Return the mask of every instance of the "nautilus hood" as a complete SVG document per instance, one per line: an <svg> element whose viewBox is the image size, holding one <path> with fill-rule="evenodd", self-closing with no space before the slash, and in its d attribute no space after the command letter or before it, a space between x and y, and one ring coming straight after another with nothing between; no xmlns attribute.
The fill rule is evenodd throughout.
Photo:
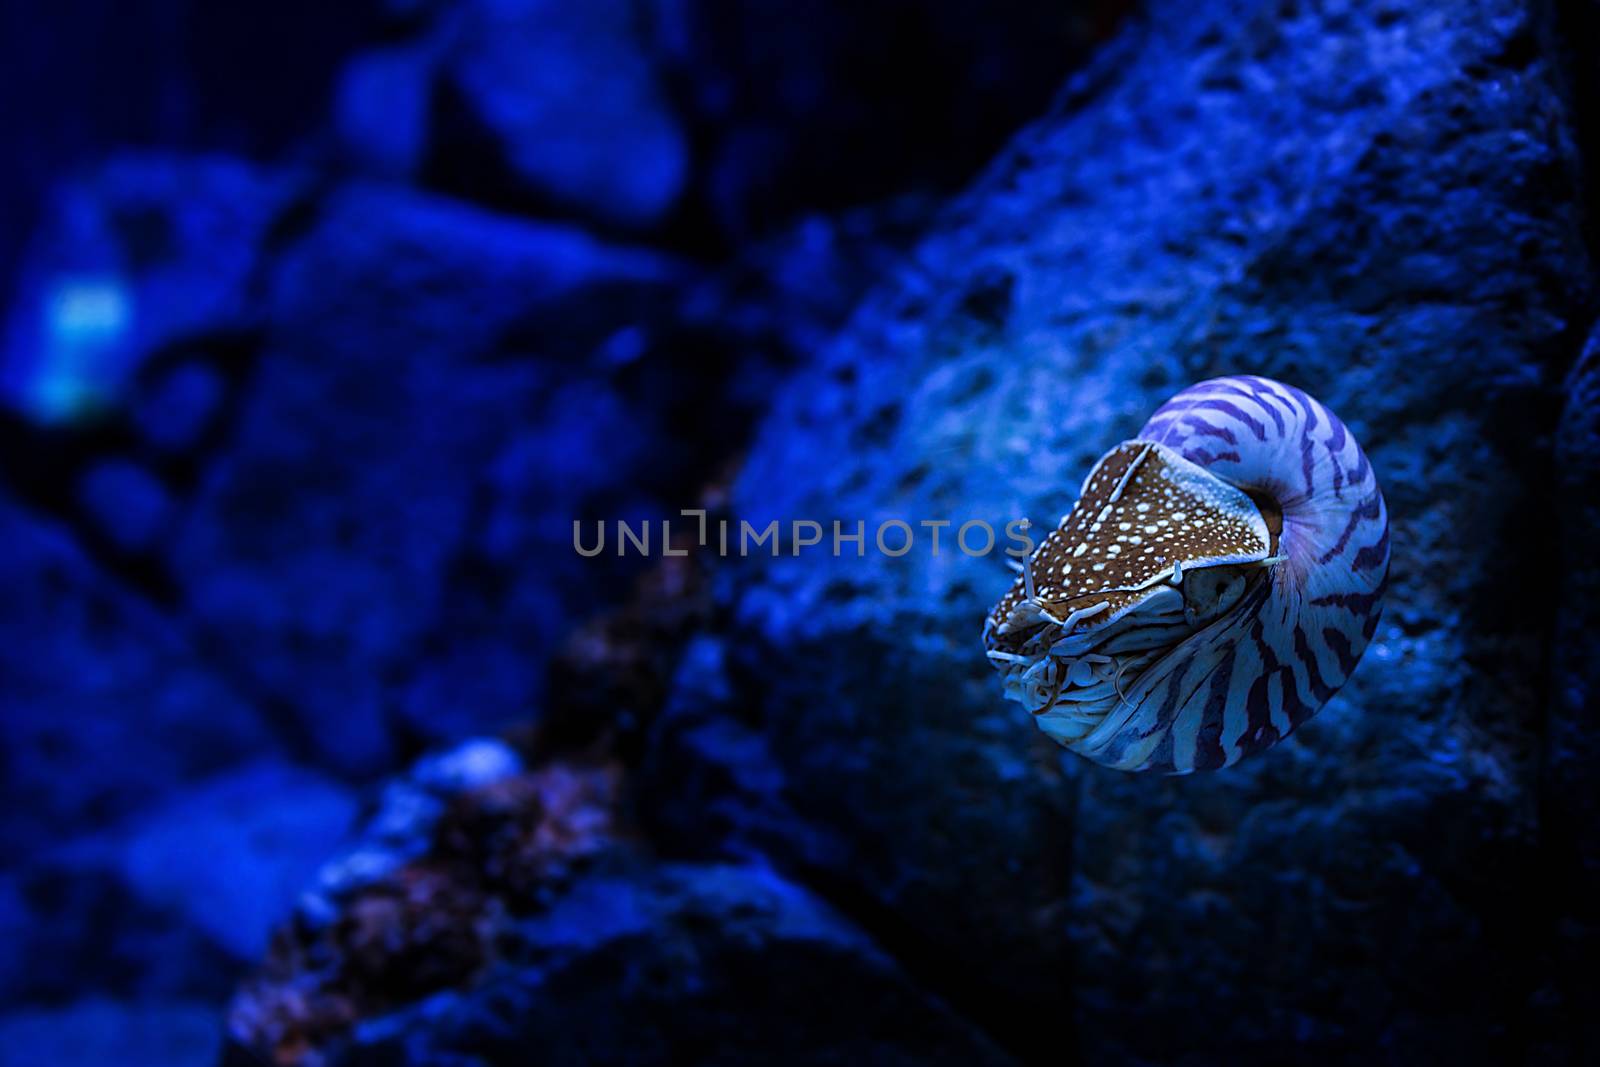
<svg viewBox="0 0 1600 1067"><path fill-rule="evenodd" d="M1289 734L1344 682L1371 636L1387 571L1387 523L1382 498L1366 459L1341 422L1299 390L1259 378L1227 378L1195 385L1164 404L1137 437L1107 452L1086 477L1076 504L1024 563L1022 574L984 621L985 653L1002 678L1004 695L1026 706L1046 733L1073 750L1113 767L1179 772L1226 765Z"/></svg>

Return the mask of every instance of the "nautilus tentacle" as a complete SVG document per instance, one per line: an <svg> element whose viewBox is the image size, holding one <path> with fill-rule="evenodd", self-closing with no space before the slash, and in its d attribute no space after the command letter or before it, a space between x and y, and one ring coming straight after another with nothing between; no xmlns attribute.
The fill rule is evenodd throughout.
<svg viewBox="0 0 1600 1067"><path fill-rule="evenodd" d="M1136 438L1106 453L1084 481L1077 504L1025 563L1025 573L987 617L984 634L989 659L1002 675L1006 695L1028 706L1041 729L1068 747L1108 767L1178 773L1224 766L1282 739L1313 713L1349 678L1377 625L1389 562L1387 513L1375 476L1360 446L1338 418L1298 388L1256 376L1204 381L1177 394L1156 411Z"/></svg>

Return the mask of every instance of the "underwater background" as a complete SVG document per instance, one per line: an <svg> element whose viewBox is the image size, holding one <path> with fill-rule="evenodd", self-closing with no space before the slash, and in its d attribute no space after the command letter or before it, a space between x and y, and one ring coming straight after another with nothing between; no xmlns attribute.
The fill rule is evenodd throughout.
<svg viewBox="0 0 1600 1067"><path fill-rule="evenodd" d="M1600 1063L1600 346L1595 331L1600 10L1587 0L921 0L362 0L352 3L71 0L1 6L0 630L0 1065L1025 1064ZM1385 614L1351 683L1289 740L1226 771L1182 777L1121 774L1056 747L1001 695L978 638L985 614L1014 578L999 559L925 553L725 557L694 545L684 508L723 518L1055 520L1096 458L1194 380L1257 373L1295 383L1336 410L1367 450L1390 508L1392 564ZM684 555L574 552L573 523L667 520Z"/></svg>

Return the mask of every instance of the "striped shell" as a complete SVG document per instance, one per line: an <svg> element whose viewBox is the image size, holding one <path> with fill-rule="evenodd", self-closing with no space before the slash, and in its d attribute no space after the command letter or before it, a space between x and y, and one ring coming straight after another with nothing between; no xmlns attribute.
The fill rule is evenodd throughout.
<svg viewBox="0 0 1600 1067"><path fill-rule="evenodd" d="M1002 676L1007 697L1025 704L1042 730L1070 749L1108 767L1181 773L1227 766L1282 739L1318 710L1349 677L1376 628L1389 568L1388 524L1384 501L1365 453L1337 417L1298 388L1256 376L1206 380L1179 393L1158 409L1135 438L1106 453L1086 478L1076 505L1024 564L1024 574L988 616L983 633L989 659Z"/></svg>

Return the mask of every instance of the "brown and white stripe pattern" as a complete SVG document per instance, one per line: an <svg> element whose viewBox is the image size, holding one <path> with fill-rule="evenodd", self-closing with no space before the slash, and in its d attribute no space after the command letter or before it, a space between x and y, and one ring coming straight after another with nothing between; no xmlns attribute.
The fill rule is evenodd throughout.
<svg viewBox="0 0 1600 1067"><path fill-rule="evenodd" d="M984 633L990 659L1005 681L1006 695L1030 708L1041 728L1072 749L1110 767L1178 773L1226 766L1287 736L1347 681L1376 627L1388 572L1388 526L1384 502L1367 457L1339 419L1298 388L1261 377L1217 378L1188 388L1162 405L1136 437L1108 453L1086 479L1079 503L1028 561L1027 572L989 615Z"/></svg>

